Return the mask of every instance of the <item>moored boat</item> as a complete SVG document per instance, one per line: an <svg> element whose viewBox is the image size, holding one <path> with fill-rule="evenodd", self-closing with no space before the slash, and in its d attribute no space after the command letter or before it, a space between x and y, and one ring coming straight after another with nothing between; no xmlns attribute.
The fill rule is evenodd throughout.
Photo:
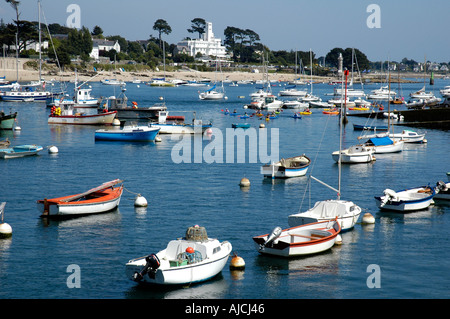
<svg viewBox="0 0 450 319"><path fill-rule="evenodd" d="M373 156L374 150L366 147L362 145L353 145L346 149L340 151L340 157L339 155L339 151L332 152L332 157L335 162L339 162L339 159L343 163L368 163L374 161L375 157Z"/></svg>
<svg viewBox="0 0 450 319"><path fill-rule="evenodd" d="M435 197L436 192L435 188L427 186L421 186L419 187L411 188L398 191L395 191L391 189L385 189L382 196L375 196L375 200L377 205L380 209L391 210L405 212L419 210L428 208L432 202L434 195Z"/></svg>
<svg viewBox="0 0 450 319"><path fill-rule="evenodd" d="M15 158L29 156L36 155L41 151L43 150L43 147L38 145L33 145L35 144L30 145L26 144L28 145L24 145L12 146L14 147L0 149L0 158Z"/></svg>
<svg viewBox="0 0 450 319"><path fill-rule="evenodd" d="M92 114L80 113L74 113L73 105L65 105L62 109L58 108L52 109L52 111L48 118L48 124L61 124L84 125L111 125L116 116L117 111L106 111L99 113Z"/></svg>
<svg viewBox="0 0 450 319"><path fill-rule="evenodd" d="M288 228L283 230L279 227L275 228L272 233L253 237L254 242L258 251L262 254L266 254L286 257L301 256L315 254L328 250L335 244L337 235L341 232L341 227L336 219L329 221L325 221L314 223Z"/></svg>
<svg viewBox="0 0 450 319"><path fill-rule="evenodd" d="M38 200L37 203L38 210L42 213L41 217L73 217L81 215L95 214L108 212L114 209L119 205L123 190L123 185L115 186L124 182L118 178L109 182L104 183L97 187L82 193L49 199Z"/></svg>
<svg viewBox="0 0 450 319"><path fill-rule="evenodd" d="M154 254L130 260L126 263L126 276L133 281L140 283L156 284L163 285L183 285L206 281L212 278L221 272L227 261L232 249L232 245L227 241L219 242L219 240L207 237L206 228L196 225L186 230L186 236L182 238L170 241L166 248Z"/></svg>
<svg viewBox="0 0 450 319"><path fill-rule="evenodd" d="M111 129L109 130L105 129L95 130L95 140L112 141L154 141L160 129L146 126L127 126L120 129Z"/></svg>
<svg viewBox="0 0 450 319"><path fill-rule="evenodd" d="M287 158L286 159L282 158L280 161L269 164L263 165L261 168L261 173L264 177L273 178L286 178L302 176L306 174L311 161L305 154L299 156Z"/></svg>
<svg viewBox="0 0 450 319"><path fill-rule="evenodd" d="M6 114L2 111L0 111L0 130L12 130L14 127L15 121L17 117L17 112L12 113L12 111L10 114Z"/></svg>

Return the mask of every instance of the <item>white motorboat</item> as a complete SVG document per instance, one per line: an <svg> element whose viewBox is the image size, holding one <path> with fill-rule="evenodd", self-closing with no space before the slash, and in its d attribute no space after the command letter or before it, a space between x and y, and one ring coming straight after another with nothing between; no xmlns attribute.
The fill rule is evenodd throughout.
<svg viewBox="0 0 450 319"><path fill-rule="evenodd" d="M297 99L295 100L289 100L283 101L283 103L282 107L286 109L305 109L309 107L309 103L303 102L301 100Z"/></svg>
<svg viewBox="0 0 450 319"><path fill-rule="evenodd" d="M311 161L307 156L303 154L304 155L284 159L284 158L277 162L261 166L261 173L264 177L273 178L284 178L297 177L306 175L309 166Z"/></svg>
<svg viewBox="0 0 450 319"><path fill-rule="evenodd" d="M220 242L216 239L209 238L204 227L197 226L189 227L184 238L173 240L170 241L165 249L158 252L158 253L130 260L126 264L126 276L133 281L140 283L144 283L164 285L185 285L209 280L221 272L227 262L233 246L227 241Z"/></svg>
<svg viewBox="0 0 450 319"><path fill-rule="evenodd" d="M287 257L303 256L320 253L329 249L335 244L337 237L341 230L341 227L338 221L335 219L330 221L325 221L288 228L283 230L279 227L275 228L272 233L253 237L256 248L259 253Z"/></svg>
<svg viewBox="0 0 450 319"><path fill-rule="evenodd" d="M335 105L327 102L319 101L311 101L310 103L309 101L309 106L313 108L333 108L334 106Z"/></svg>
<svg viewBox="0 0 450 319"><path fill-rule="evenodd" d="M115 79L105 79L101 80L101 83L107 85L125 85L127 84L123 81Z"/></svg>
<svg viewBox="0 0 450 319"><path fill-rule="evenodd" d="M425 85L423 88L415 92L409 94L411 98L422 99L427 99L435 97L433 96L435 95L431 92L425 92Z"/></svg>
<svg viewBox="0 0 450 319"><path fill-rule="evenodd" d="M339 151L332 152L332 157L335 162L339 162L339 158L342 163L369 163L374 161L375 159L374 153L374 149L370 148L366 148L365 146L361 145L353 145L346 149L341 151L339 157Z"/></svg>
<svg viewBox="0 0 450 319"><path fill-rule="evenodd" d="M299 90L295 88L286 88L285 90L281 90L279 93L280 96L288 96L303 97L307 95L307 91L305 90Z"/></svg>
<svg viewBox="0 0 450 319"><path fill-rule="evenodd" d="M397 191L390 189L385 189L382 196L375 196L375 200L377 205L380 209L392 210L404 212L419 210L428 208L432 202L434 195L435 197L436 192L435 188L427 186L418 187Z"/></svg>
<svg viewBox="0 0 450 319"><path fill-rule="evenodd" d="M406 143L423 143L425 140L425 134L420 134L414 131L410 130L404 130L400 133L396 133L390 134L389 135L390 138L396 140L401 140Z"/></svg>
<svg viewBox="0 0 450 319"><path fill-rule="evenodd" d="M352 107L356 106L355 102L349 100L349 98L334 98L329 100L328 99L328 103L336 106L346 105L348 107Z"/></svg>
<svg viewBox="0 0 450 319"><path fill-rule="evenodd" d="M309 93L307 94L300 99L304 102L314 102L318 101L319 102L323 100L319 97Z"/></svg>
<svg viewBox="0 0 450 319"><path fill-rule="evenodd" d="M192 124L187 124L183 122L181 123L176 121L172 122L172 121L167 122L168 111L160 111L158 117L158 122L152 122L148 125L153 128L160 128L159 134L204 134L205 130L212 127L211 123L207 124L203 124L202 121L194 119Z"/></svg>
<svg viewBox="0 0 450 319"><path fill-rule="evenodd" d="M434 196L435 199L446 200L450 200L450 183L445 183L441 181L437 183L437 184L439 191L436 191L435 198ZM448 179L450 182L450 173L447 173Z"/></svg>

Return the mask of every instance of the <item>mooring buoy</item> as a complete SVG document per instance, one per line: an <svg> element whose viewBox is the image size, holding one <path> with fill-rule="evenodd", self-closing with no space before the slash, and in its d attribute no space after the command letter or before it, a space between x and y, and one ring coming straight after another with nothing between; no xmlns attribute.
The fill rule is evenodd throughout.
<svg viewBox="0 0 450 319"><path fill-rule="evenodd" d="M141 194L138 194L136 197L134 205L137 207L146 207L148 206L147 199L146 201L145 197L141 196Z"/></svg>

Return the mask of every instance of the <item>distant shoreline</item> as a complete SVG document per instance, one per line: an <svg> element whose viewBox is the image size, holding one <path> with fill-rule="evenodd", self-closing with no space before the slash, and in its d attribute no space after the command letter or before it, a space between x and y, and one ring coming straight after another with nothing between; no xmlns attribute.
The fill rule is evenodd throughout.
<svg viewBox="0 0 450 319"><path fill-rule="evenodd" d="M229 80L233 82L244 80L254 81L263 80L263 74L250 72L223 72L219 75L214 72L207 72L182 70L169 72L144 70L142 71L131 71L127 72L111 71L78 71L78 81L83 82L87 81L96 82L106 79L115 79L128 82L138 79L144 82L148 82L153 78L160 78L165 76L169 80L174 79L194 81L195 80L207 79L213 81ZM399 78L401 83L412 82L423 82L423 73L417 72L402 72L399 76L395 70L391 74L391 83L397 83ZM56 72L55 70L48 70L44 69L41 76L48 81L52 80L73 81L75 78L75 71ZM24 69L23 64L29 59L20 59L18 77L19 82L24 82L37 81L39 77L39 70ZM12 61L6 61L5 65L0 65L0 77L4 76L7 81L17 81L17 76L16 63ZM269 73L269 80L277 82L286 82L298 79L299 75L286 73ZM386 82L386 74L378 74L372 73L363 75L363 79L368 80L374 83ZM322 82L339 81L340 79L335 76L313 76L313 82ZM310 76L306 75L300 77L304 81L310 81ZM434 74L435 79L445 77L441 74ZM430 75L428 72L425 80L428 84ZM359 83L358 76L353 82ZM412 79L417 78L413 81L404 78Z"/></svg>

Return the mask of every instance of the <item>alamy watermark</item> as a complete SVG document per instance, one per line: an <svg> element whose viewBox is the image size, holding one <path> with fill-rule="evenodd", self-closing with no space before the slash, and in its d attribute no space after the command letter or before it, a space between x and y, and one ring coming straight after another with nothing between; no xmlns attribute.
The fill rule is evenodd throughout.
<svg viewBox="0 0 450 319"><path fill-rule="evenodd" d="M174 163L229 163L246 163L248 158L248 163L265 163L279 160L279 128L270 128L270 154L269 152L268 133L266 129L257 130L254 128L225 128L225 136L219 128L210 128L208 133L201 134L202 127L199 126L194 128L199 134L195 134L193 139L190 134L172 135L170 139L179 141L173 147L171 153L171 158ZM204 147L203 140L210 140Z"/></svg>
<svg viewBox="0 0 450 319"><path fill-rule="evenodd" d="M367 13L371 13L368 17L366 21L366 23L367 27L371 29L376 28L381 28L381 9L379 5L375 4L371 4L367 6L366 11Z"/></svg>
<svg viewBox="0 0 450 319"><path fill-rule="evenodd" d="M366 271L367 273L371 273L368 277L366 281L367 287L372 289L373 288L381 288L381 270L379 265L376 264L372 264L368 266Z"/></svg>
<svg viewBox="0 0 450 319"><path fill-rule="evenodd" d="M67 28L73 28L80 29L81 27L81 9L79 5L77 4L71 4L67 6L66 11L66 12L71 14L67 17L66 24Z"/></svg>
<svg viewBox="0 0 450 319"><path fill-rule="evenodd" d="M66 284L68 288L81 288L81 269L79 265L75 264L71 264L67 266L66 271L66 272L71 273L67 278L66 283Z"/></svg>

